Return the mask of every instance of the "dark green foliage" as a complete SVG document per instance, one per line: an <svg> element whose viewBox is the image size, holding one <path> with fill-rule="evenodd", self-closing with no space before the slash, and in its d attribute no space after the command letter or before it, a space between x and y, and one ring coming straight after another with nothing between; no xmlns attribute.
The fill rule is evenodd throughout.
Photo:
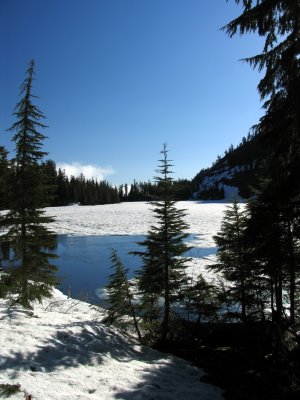
<svg viewBox="0 0 300 400"><path fill-rule="evenodd" d="M183 297L182 290L186 279L185 274L185 270L187 259L183 255L189 248L183 240L189 235L184 232L188 227L184 220L185 212L177 208L174 196L171 174L171 164L167 157L168 151L165 144L162 151L162 158L157 171L159 175L155 178L159 191L160 200L151 202L153 212L156 224L151 227L144 241L140 243L146 250L133 253L140 256L143 262L143 267L138 273L139 288L142 298L142 303L145 308L146 317L154 319L159 314L162 320L160 338L164 341L170 332L170 322L173 306ZM163 298L163 306L161 311L158 310L159 302Z"/></svg>
<svg viewBox="0 0 300 400"><path fill-rule="evenodd" d="M290 202L284 192L278 192L282 187L282 182L278 181L272 180L266 180L263 185L263 189L258 195L256 201L249 205L250 217L247 226L247 238L251 252L251 256L256 266L256 270L260 275L260 279L264 286L268 290L269 306L272 311L272 320L279 322L281 326L289 313L290 323L295 323L297 313L297 288L299 288L300 271L299 264L300 266L299 215L299 202ZM287 311L285 303L290 303Z"/></svg>
<svg viewBox="0 0 300 400"><path fill-rule="evenodd" d="M121 316L121 317L130 312L130 303L129 301L132 297L128 290L129 288L127 276L128 270L124 266L120 260L116 251L117 250L112 250L111 257L113 273L109 277L109 282L106 287L108 293L109 313L109 319L113 321L115 319Z"/></svg>
<svg viewBox="0 0 300 400"><path fill-rule="evenodd" d="M224 189L223 187L219 188L217 184L214 184L209 187L209 188L202 190L201 191L198 196L198 199L205 200L217 200L224 199Z"/></svg>
<svg viewBox="0 0 300 400"><path fill-rule="evenodd" d="M45 187L45 195L47 192L48 198L47 206L52 206L55 202L57 197L56 193L57 189L57 176L56 165L54 161L52 160L47 160L41 163L41 172L43 179L43 180Z"/></svg>
<svg viewBox="0 0 300 400"><path fill-rule="evenodd" d="M208 283L205 279L202 274L199 274L196 280L190 282L186 291L185 296L188 313L188 320L191 314L197 317L196 320L197 323L201 323L203 319L207 321L208 320L213 320L217 319L217 312L220 305L218 301L217 294L217 287L212 284Z"/></svg>
<svg viewBox="0 0 300 400"><path fill-rule="evenodd" d="M250 295L249 291L249 287L251 280L251 274L244 237L244 233L246 226L246 217L235 200L232 205L226 209L220 230L214 239L218 247L217 254L218 263L209 268L221 273L227 281L231 282L232 286L230 291L232 300L241 306L241 320L245 322L247 317L247 305L249 306Z"/></svg>
<svg viewBox="0 0 300 400"><path fill-rule="evenodd" d="M119 195L120 201L124 202L129 201L151 201L159 199L159 195L160 191L158 183L156 182L153 183L149 181L147 182L137 182L134 180L133 184L130 185L130 191L128 188L128 184L120 185L119 190ZM192 196L192 186L190 181L186 179L178 179L172 181L172 186L173 190L174 200L189 200Z"/></svg>
<svg viewBox="0 0 300 400"><path fill-rule="evenodd" d="M256 305L260 307L262 317L266 316L266 308L271 309L274 359L286 368L290 354L286 339L289 325L296 327L299 322L299 286L300 264L299 249L300 239L299 230L300 182L299 178L300 164L300 48L299 44L300 30L299 18L300 12L300 2L287 0L250 0L244 1L236 0L236 3L242 3L243 13L224 28L230 36L254 32L265 38L264 46L260 54L245 59L250 65L264 74L258 85L258 90L264 103L265 114L253 129L262 146L268 150L269 155L266 159L261 181L255 199L249 207L249 217L246 224L245 237L249 259L252 266L251 273L254 284L252 289L256 296Z"/></svg>
<svg viewBox="0 0 300 400"><path fill-rule="evenodd" d="M0 146L0 210L5 208L5 207L7 203L6 199L7 193L7 179L9 171L8 167L7 154L7 153L4 147ZM2 260L5 256L6 255L2 253L5 252L4 247L5 246L3 238L1 235L2 234L1 229L1 223L3 217L0 213L0 268L2 265ZM0 280L0 297L2 297L1 282Z"/></svg>
<svg viewBox="0 0 300 400"><path fill-rule="evenodd" d="M0 210L6 207L6 196L7 178L9 170L8 168L7 153L7 152L3 146L0 146Z"/></svg>
<svg viewBox="0 0 300 400"><path fill-rule="evenodd" d="M19 384L0 384L0 395L8 396L12 395L21 391L21 385Z"/></svg>
<svg viewBox="0 0 300 400"><path fill-rule="evenodd" d="M233 186L239 188L239 195L246 199L252 197L259 185L260 178L264 171L265 167L266 161L271 155L273 150L272 146L265 146L263 138L259 135L250 135L246 138L244 137L239 145L232 150L226 151L224 155L216 160L210 168L203 169L192 179L192 188L193 192L198 192L198 198L204 200L216 200L224 198L224 191L222 192L222 185ZM206 188L202 183L206 177L212 182L210 187Z"/></svg>
<svg viewBox="0 0 300 400"><path fill-rule="evenodd" d="M68 177L63 170L57 168L54 160L47 160L41 163L41 172L43 175L45 184L48 189L48 206L63 206L75 203L83 205L93 205L110 204L129 201L150 201L159 198L159 190L157 183L145 182L138 182L134 181L131 185L126 184L122 185L117 188L113 186L106 181L98 181L94 179L86 179L82 174L78 177ZM190 180L181 179L173 180L174 199L179 200L186 200L192 198L192 188ZM8 203L5 196L0 198L0 208L3 203L2 208L8 208ZM0 170L1 166L1 147L0 149Z"/></svg>
<svg viewBox="0 0 300 400"><path fill-rule="evenodd" d="M257 225L253 232L249 231L250 217L251 212L246 210L242 211L236 200L232 205L228 207L225 213L220 230L214 238L218 247L217 254L217 263L209 267L220 274L229 284L219 288L219 296L223 303L227 309L227 316L241 319L242 323L252 319L267 319L266 310L270 305L270 293L266 285L267 277L262 270L258 260L254 253L253 247L254 245L253 239L259 237L259 233L256 233ZM241 311L231 311L238 306ZM263 236L258 240L261 244Z"/></svg>
<svg viewBox="0 0 300 400"><path fill-rule="evenodd" d="M58 282L55 276L56 267L49 263L49 259L53 259L57 256L52 252L56 246L56 237L46 227L48 223L52 222L52 218L45 216L42 208L49 203L49 188L45 183L40 163L42 159L46 154L42 149L42 143L45 138L38 130L47 127L40 122L44 117L40 110L31 102L34 97L31 90L34 77L34 64L32 60L27 71L27 76L22 85L20 94L23 96L16 106L15 113L16 121L9 130L14 132L13 140L15 144L15 157L12 161L10 173L8 180L8 202L10 210L1 221L2 228L6 230L3 240L9 243L13 253L12 267L10 273L10 281L7 287L7 295L13 295L14 300L25 307L29 308L34 300L41 301L43 297L51 296L52 287Z"/></svg>
<svg viewBox="0 0 300 400"><path fill-rule="evenodd" d="M274 165L279 164L281 168L281 173L290 181L292 189L298 192L300 187L297 175L300 165L300 115L299 111L300 97L300 49L299 45L300 29L299 21L300 7L299 1L277 0L264 1L260 0L255 3L251 1L244 3L244 12L236 19L232 21L224 28L230 36L239 33L257 32L261 36L265 38L265 44L262 53L244 60L252 66L265 73L259 84L258 89L262 99L265 100L264 106L266 113L255 128L256 132L264 138L265 145L274 147L273 156L269 161L270 169L274 169Z"/></svg>
<svg viewBox="0 0 300 400"><path fill-rule="evenodd" d="M108 315L106 321L111 323L127 315L131 316L133 319L136 331L139 339L141 339L141 336L138 325L135 310L133 304L133 296L130 282L129 282L127 277L128 269L125 268L120 259L116 251L117 250L112 250L111 259L112 263L112 267L114 271L109 277L109 282L106 288L108 292L108 300L109 304Z"/></svg>
<svg viewBox="0 0 300 400"><path fill-rule="evenodd" d="M299 111L300 97L300 48L299 44L300 30L299 18L300 12L300 1L279 0L237 1L235 2L243 4L243 13L224 28L230 36L240 33L256 32L265 39L265 44L261 53L245 60L253 67L263 71L264 75L258 86L258 90L264 102L265 114L254 129L256 134L261 138L264 146L272 149L269 156L264 173L265 177L260 187L256 201L250 206L250 218L248 224L249 242L252 238L252 255L253 261L261 272L261 277L268 277L269 293L273 317L282 327L284 319L284 293L288 293L290 305L290 323L294 323L296 314L295 308L297 291L299 287L299 215L300 193L299 175L300 165L300 115Z"/></svg>
<svg viewBox="0 0 300 400"><path fill-rule="evenodd" d="M93 179L86 179L82 174L78 177L73 176L69 177L61 169L57 169L55 162L52 160L46 160L41 163L40 168L40 172L43 176L45 188L47 188L44 192L48 194L47 206L63 206L75 203L79 203L82 205L93 205L119 203L121 197L118 189L110 184L106 181L98 181ZM4 191L0 198L0 209L10 208L6 195L7 189L6 177L9 172L14 172L14 170L8 168L9 163L6 163L6 153L0 146L0 169L1 173L0 182L0 191Z"/></svg>
<svg viewBox="0 0 300 400"><path fill-rule="evenodd" d="M57 169L53 160L48 160L42 164L42 170L48 183L53 189L53 194L50 205L55 206L62 206L74 203L79 203L82 205L92 205L118 203L120 200L118 190L105 181L99 181L92 179L86 179L82 174L78 177L71 176L70 179L61 169Z"/></svg>

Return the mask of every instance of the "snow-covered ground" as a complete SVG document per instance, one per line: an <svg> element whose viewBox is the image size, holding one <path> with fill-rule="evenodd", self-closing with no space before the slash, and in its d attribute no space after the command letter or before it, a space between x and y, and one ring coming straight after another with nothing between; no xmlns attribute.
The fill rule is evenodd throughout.
<svg viewBox="0 0 300 400"><path fill-rule="evenodd" d="M101 323L101 311L95 309L87 303L69 299L58 290L54 290L54 297L40 305L36 305L31 316L19 307L10 307L0 299L0 384L20 384L21 392L8 397L12 400L23 399L25 394L32 394L32 400L93 400L120 399L127 400L217 400L222 398L220 389L199 381L204 371L191 366L188 362L155 351L140 345L133 339L125 336L115 329L107 327ZM146 234L153 220L148 203L125 203L113 205L88 207L72 206L47 209L47 213L57 218L51 227L56 233L76 236L90 236L127 235L129 243L132 237ZM194 261L189 268L198 270L214 258L215 246L212 236L218 231L226 204L220 203L180 202L178 206L187 210L186 220L190 226L191 242L195 246Z"/></svg>
<svg viewBox="0 0 300 400"><path fill-rule="evenodd" d="M130 270L131 276L140 263L138 257L128 255L129 251L137 250L136 242L141 241L151 225L155 222L149 204L144 202L136 202L97 206L75 206L48 208L47 213L55 217L56 221L52 225L52 230L61 235L59 244L58 253L60 257L57 262L60 268L60 274L62 278L61 288L65 294L68 287L72 287L72 294L77 297L84 297L88 293L90 301L97 301L95 294L103 294L102 288L107 282L107 277L110 273L110 255L112 247L117 249L123 262ZM224 211L227 205L223 202L208 202L186 201L178 203L178 207L186 210L186 221L189 225L190 243L194 247L187 255L192 257L188 273L196 275L200 272L204 273L207 277L211 276L204 267L215 261L216 246L212 237L219 230Z"/></svg>
<svg viewBox="0 0 300 400"><path fill-rule="evenodd" d="M145 235L154 221L150 205L145 202L128 202L124 203L95 206L81 206L51 207L46 209L47 213L57 220L52 224L52 228L57 234L84 235L88 236L95 235ZM219 228L224 210L228 204L223 202L182 201L177 203L178 207L186 210L186 222L190 225L189 232L201 236L201 244L206 247L214 245L212 237Z"/></svg>
<svg viewBox="0 0 300 400"><path fill-rule="evenodd" d="M86 303L68 299L60 292L55 289L53 298L35 306L34 311L31 316L19 307L8 308L4 301L0 299L0 384L20 384L20 392L9 396L11 400L24 399L27 394L26 399L39 400L106 400L110 399L137 400L215 400L222 399L221 390L208 384L200 382L203 371L178 358L166 355L140 345L136 341L101 323L101 311L97 311Z"/></svg>

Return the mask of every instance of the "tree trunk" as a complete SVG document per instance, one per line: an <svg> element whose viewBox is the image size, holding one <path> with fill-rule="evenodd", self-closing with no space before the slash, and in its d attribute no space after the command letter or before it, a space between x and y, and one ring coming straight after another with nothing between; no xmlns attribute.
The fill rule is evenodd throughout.
<svg viewBox="0 0 300 400"><path fill-rule="evenodd" d="M289 218L288 223L288 240L289 262L289 276L290 280L289 285L289 289L290 311L290 323L293 325L295 322L295 303L296 281L296 264L294 255L293 236L292 237L291 222Z"/></svg>

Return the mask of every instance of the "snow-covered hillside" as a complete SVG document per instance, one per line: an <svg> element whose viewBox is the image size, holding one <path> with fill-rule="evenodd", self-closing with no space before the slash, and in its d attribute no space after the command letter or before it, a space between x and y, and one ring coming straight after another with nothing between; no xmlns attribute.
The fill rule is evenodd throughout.
<svg viewBox="0 0 300 400"><path fill-rule="evenodd" d="M186 361L166 355L140 345L133 339L126 337L116 330L101 324L101 311L94 309L86 303L69 299L58 291L54 289L53 298L40 305L36 305L32 315L16 306L9 308L4 301L0 299L0 384L20 384L20 391L10 396L11 400L23 399L27 395L26 399L39 400L106 400L110 399L147 400L217 400L222 398L220 389L199 381L204 371L190 365Z"/></svg>
<svg viewBox="0 0 300 400"><path fill-rule="evenodd" d="M229 184L229 182L233 182L236 174L240 172L244 171L244 166L232 168L224 166L224 167L217 170L212 170L210 174L206 175L199 183L197 192L194 193L194 197L197 198L202 194L214 188L224 191L224 195L223 202L231 202L236 199L243 202L243 198L239 195L239 188L233 184Z"/></svg>
<svg viewBox="0 0 300 400"><path fill-rule="evenodd" d="M195 192L193 197L196 199L223 199L226 201L233 201L233 195L237 195L241 198L248 199L255 195L254 188L258 187L266 161L272 152L271 146L265 146L263 136L249 134L247 138L243 138L241 143L235 148L231 145L221 158L219 155L210 168L203 169L194 177L193 182Z"/></svg>

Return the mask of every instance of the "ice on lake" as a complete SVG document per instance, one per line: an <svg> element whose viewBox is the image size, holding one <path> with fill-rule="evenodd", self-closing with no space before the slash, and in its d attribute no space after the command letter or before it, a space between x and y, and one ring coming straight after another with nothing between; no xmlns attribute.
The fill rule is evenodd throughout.
<svg viewBox="0 0 300 400"><path fill-rule="evenodd" d="M66 293L69 287L71 287L73 297L84 297L88 294L88 301L96 301L95 293L107 283L107 277L111 272L111 267L110 255L113 248L117 250L122 261L130 271L129 277L133 276L134 272L141 264L140 259L127 253L138 249L138 242L144 238L151 225L155 223L150 204L143 202L134 202L109 205L91 206L72 206L47 208L46 212L55 218L52 228L58 235L59 242L57 251L59 258L56 262L59 268L58 275L62 278L61 289ZM205 273L209 278L209 274L204 267L214 261L216 251L216 247L213 237L219 229L225 209L228 204L219 202L205 202L188 201L177 203L178 207L187 211L185 220L189 225L189 243L193 248L188 255L192 257L189 267L189 273L196 276L200 272Z"/></svg>
<svg viewBox="0 0 300 400"><path fill-rule="evenodd" d="M128 278L132 278L136 269L140 266L140 262L139 258L128 254L129 251L133 251L138 249L137 242L141 241L144 237L139 235L118 235L120 236L110 235L84 236L58 235L58 252L59 258L55 263L59 268L58 274L61 279L60 289L66 294L71 287L71 293L72 297L80 298L92 302L98 302L98 297L95 293L97 289L102 288L107 284L107 276L112 273L110 257L112 249L118 250L119 256L125 266L129 268ZM96 292L101 294L101 291Z"/></svg>

